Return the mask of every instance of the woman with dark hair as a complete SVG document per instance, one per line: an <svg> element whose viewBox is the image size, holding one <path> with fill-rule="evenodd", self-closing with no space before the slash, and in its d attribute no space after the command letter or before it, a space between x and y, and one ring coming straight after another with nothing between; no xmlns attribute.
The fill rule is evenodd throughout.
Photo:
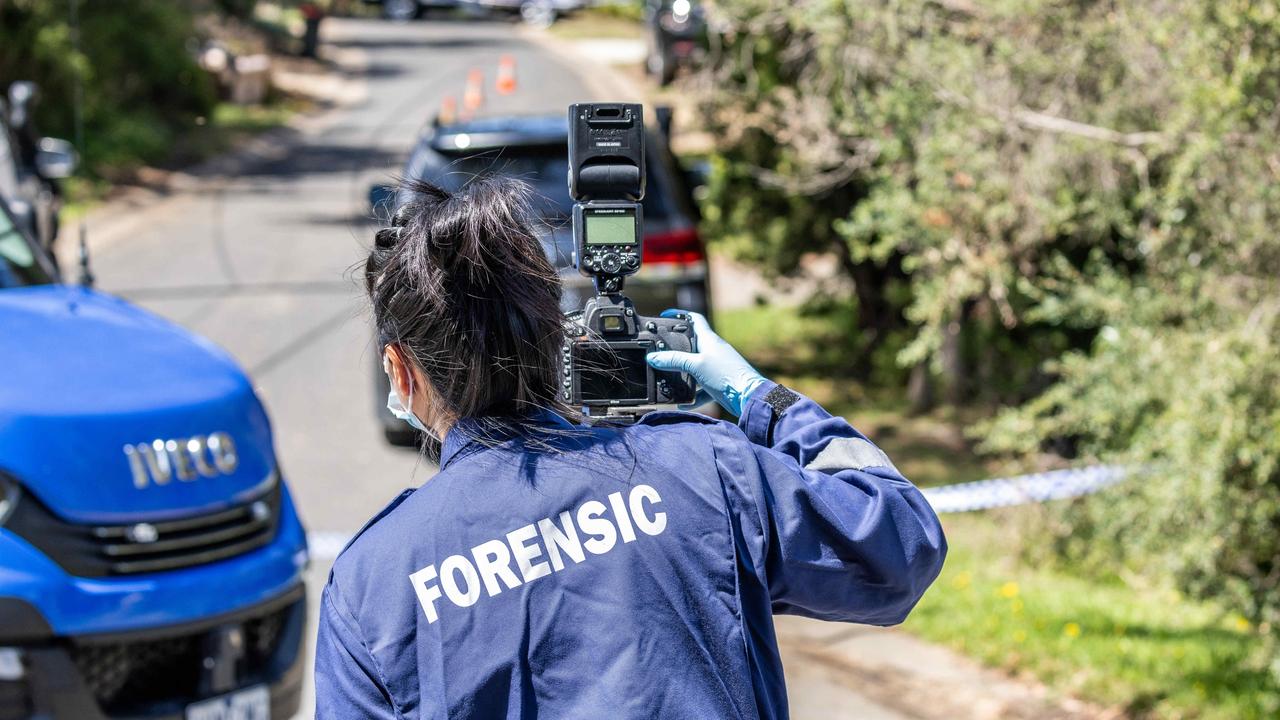
<svg viewBox="0 0 1280 720"><path fill-rule="evenodd" d="M365 267L365 279L392 389L388 405L404 419L442 442L439 473L420 488L404 492L366 526L336 560L323 596L316 660L317 715L324 718L786 718L787 700L772 621L774 612L888 626L902 621L941 569L946 545L936 517L923 497L867 438L805 397L763 378L697 314L691 314L699 353L652 352L650 365L692 373L708 396L741 418L737 426L690 413L654 411L630 426L593 425L559 401L563 331L559 279L531 228L526 186L511 180L479 179L452 194L428 183L413 183L390 228L379 230Z"/></svg>

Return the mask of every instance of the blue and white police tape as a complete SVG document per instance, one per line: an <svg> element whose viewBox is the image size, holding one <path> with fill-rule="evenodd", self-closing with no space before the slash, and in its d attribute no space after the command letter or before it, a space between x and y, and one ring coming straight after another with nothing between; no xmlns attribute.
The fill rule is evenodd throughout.
<svg viewBox="0 0 1280 720"><path fill-rule="evenodd" d="M1074 497L1090 494L1117 483L1126 477L1130 471L1118 466L1099 465L1072 469L1058 470L1007 478L1000 478L922 489L923 494L937 513L966 512Z"/></svg>
<svg viewBox="0 0 1280 720"><path fill-rule="evenodd" d="M1006 478L1000 478L922 489L922 493L937 513L967 512L1075 497L1091 494L1122 481L1130 471L1118 466L1099 465L1073 469L1058 470ZM310 532L308 536L311 557L318 560L333 560L351 539L348 532Z"/></svg>

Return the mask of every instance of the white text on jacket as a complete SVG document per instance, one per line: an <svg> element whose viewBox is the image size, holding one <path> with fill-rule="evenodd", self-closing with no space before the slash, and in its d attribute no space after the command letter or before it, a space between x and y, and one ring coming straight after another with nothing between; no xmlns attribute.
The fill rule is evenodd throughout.
<svg viewBox="0 0 1280 720"><path fill-rule="evenodd" d="M585 501L572 512L564 511L559 514L559 524L552 518L545 518L507 533L505 538L490 540L472 548L469 555L450 555L437 566L429 565L408 576L430 624L438 619L436 603L443 596L459 607L469 607L478 601L482 590L491 597L565 568L569 559L578 564L584 561L587 553L603 556L620 542L629 543L637 540L636 530L650 536L660 535L667 526L666 512L653 512L653 506L661 502L658 492L649 485L636 485L625 498L620 491L607 496L608 506L597 500Z"/></svg>

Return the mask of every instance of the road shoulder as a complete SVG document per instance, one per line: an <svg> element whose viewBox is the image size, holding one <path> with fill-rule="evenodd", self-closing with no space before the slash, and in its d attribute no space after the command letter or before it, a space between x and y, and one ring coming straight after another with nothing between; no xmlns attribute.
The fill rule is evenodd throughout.
<svg viewBox="0 0 1280 720"><path fill-rule="evenodd" d="M815 663L836 671L835 678L873 703L918 720L952 720L956 718L1027 720L1082 720L1108 717L1104 710L1075 699L1055 697L1041 684L1012 678L999 671L981 667L978 663L943 647L933 645L899 630L812 620L790 616L776 616L775 625L784 661Z"/></svg>

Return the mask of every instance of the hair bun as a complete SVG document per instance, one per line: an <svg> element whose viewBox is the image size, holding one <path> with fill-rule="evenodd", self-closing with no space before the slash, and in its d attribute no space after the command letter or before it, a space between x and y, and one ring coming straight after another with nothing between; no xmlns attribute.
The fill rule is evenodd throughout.
<svg viewBox="0 0 1280 720"><path fill-rule="evenodd" d="M534 226L528 200L530 187L521 181L489 176L475 179L453 193L424 180L405 181L398 198L405 202L391 217L390 227L379 228L365 267L365 281L381 341L401 344L431 382L433 402L453 417L518 416L533 407L557 407L560 399L562 334L561 277L546 255Z"/></svg>
<svg viewBox="0 0 1280 720"><path fill-rule="evenodd" d="M379 229L375 235L375 243L376 247L386 249L391 249L397 246L401 239L403 234L403 227L389 227Z"/></svg>

